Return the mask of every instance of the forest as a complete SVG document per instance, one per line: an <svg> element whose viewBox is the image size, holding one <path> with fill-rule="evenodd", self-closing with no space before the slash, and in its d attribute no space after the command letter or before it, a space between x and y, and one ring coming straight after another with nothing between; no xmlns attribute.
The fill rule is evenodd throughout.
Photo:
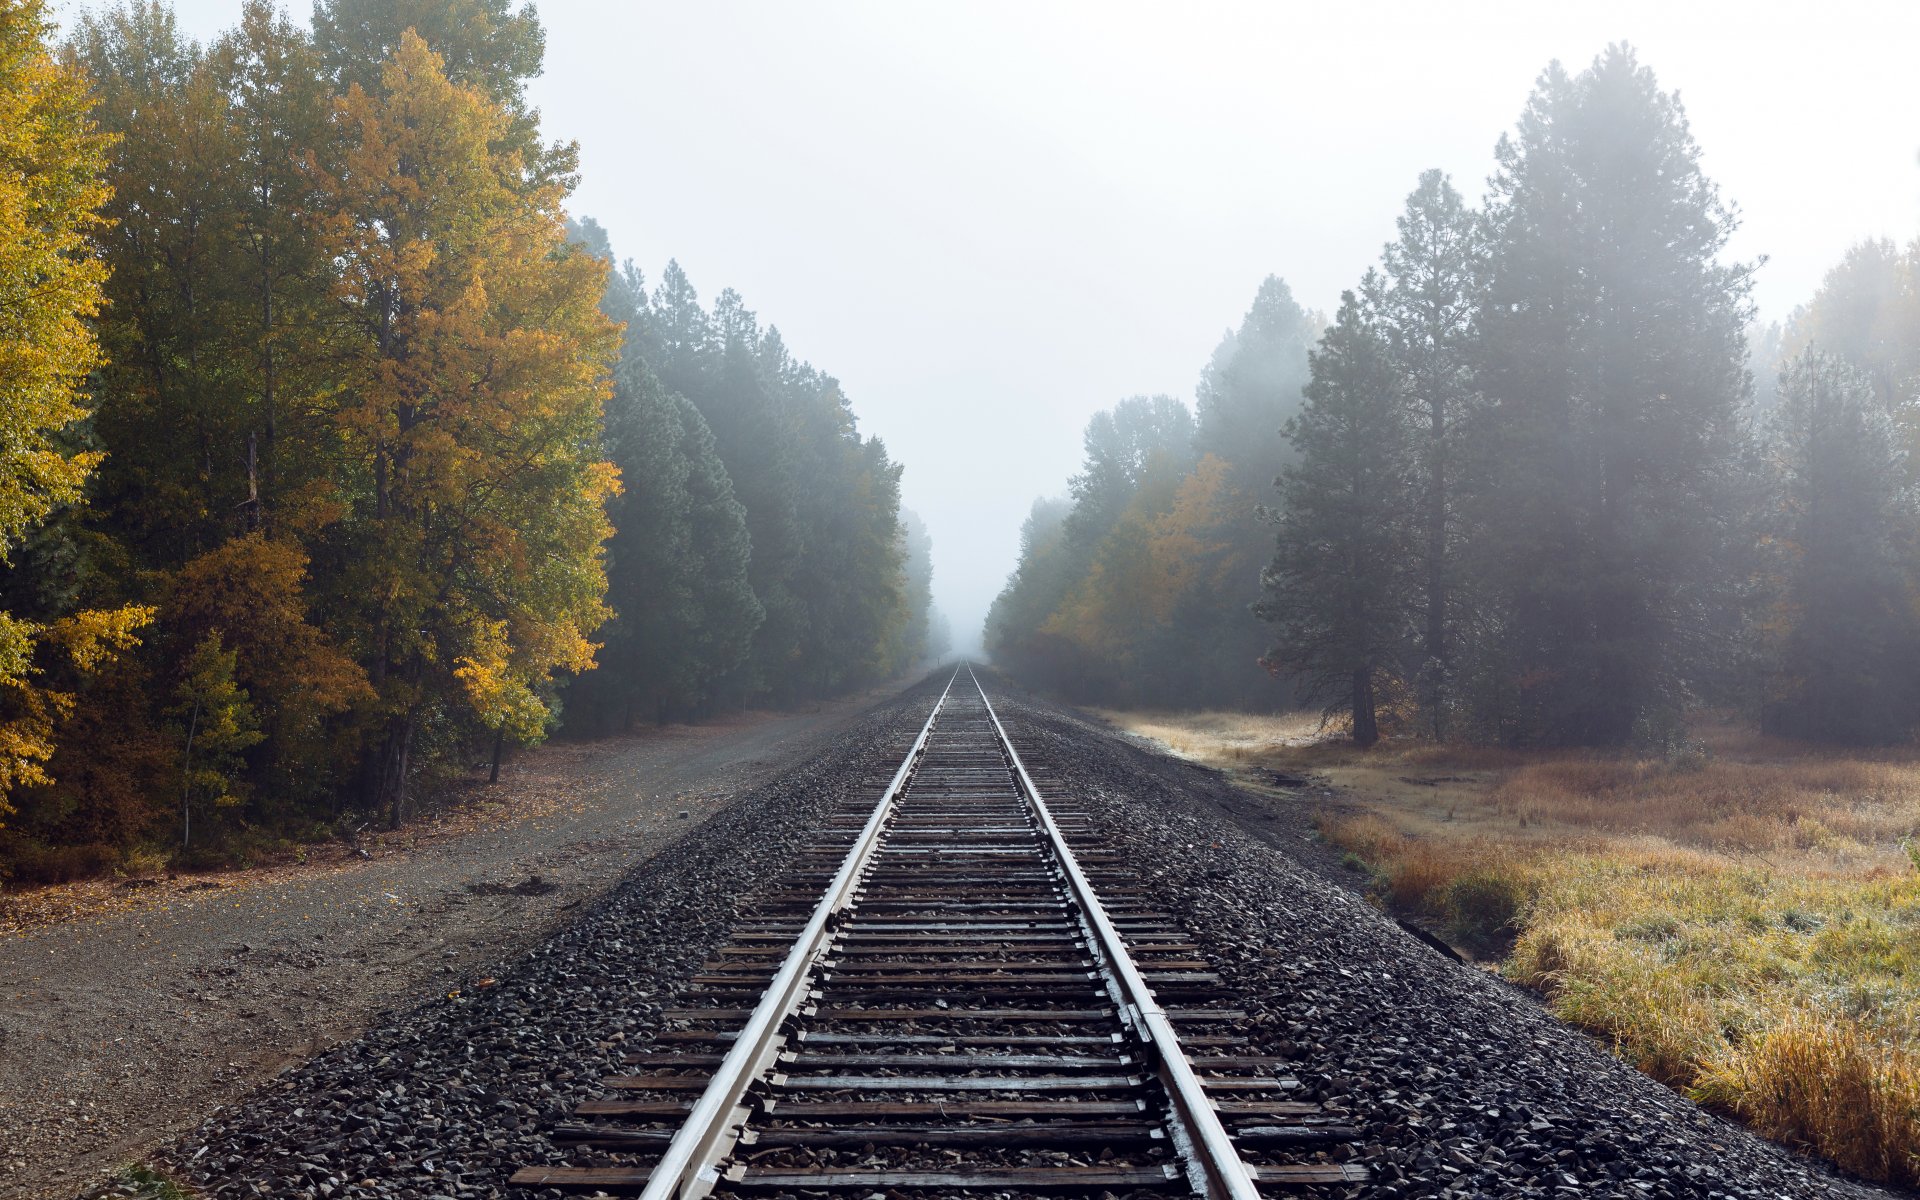
<svg viewBox="0 0 1920 1200"><path fill-rule="evenodd" d="M500 0L319 0L310 29L253 0L238 26L204 46L183 38L166 3L131 0L81 16L58 42L45 0L0 5L0 796L0 881L54 881L143 857L184 866L221 862L376 821L399 826L445 783L562 730L589 735L753 705L803 703L891 677L942 650L926 528L900 506L900 466L859 425L838 381L800 358L731 290L706 305L676 263L651 287L595 223L566 210L579 173L576 146L545 140L523 85L541 70L544 34L532 11Z"/></svg>
<svg viewBox="0 0 1920 1200"><path fill-rule="evenodd" d="M1920 715L1920 478L1912 452L1920 429L1920 245L1859 243L1787 321L1761 327L1749 295L1756 264L1726 259L1737 214L1706 175L1683 108L1627 46L1614 45L1577 74L1553 63L1537 79L1477 207L1439 170L1418 177L1382 255L1327 315L1303 310L1280 279L1269 278L1201 373L1192 408L1172 396L1129 397L1087 423L1083 465L1065 498L1038 500L1023 530L1019 564L989 616L987 643L996 661L1079 700L1124 707L1282 709L1313 704L1363 747L1390 733L1512 746L1678 748L1701 708L1741 714L1765 732L1821 743L1880 744L1910 740Z"/></svg>

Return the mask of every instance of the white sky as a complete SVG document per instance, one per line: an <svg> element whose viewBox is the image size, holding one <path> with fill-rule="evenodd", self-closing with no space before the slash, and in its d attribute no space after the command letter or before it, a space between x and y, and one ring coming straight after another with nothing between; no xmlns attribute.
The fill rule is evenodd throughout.
<svg viewBox="0 0 1920 1200"><path fill-rule="evenodd" d="M1268 272L1286 277L1303 303L1328 310L1375 257L1420 170L1440 166L1471 199L1481 195L1495 141L1516 119L1536 75L1552 57L1583 68L1608 41L1626 39L1687 106L1708 172L1745 214L1735 254L1770 258L1757 283L1764 318L1779 318L1808 297L1848 244L1872 235L1911 239L1920 223L1919 3L1876 0L1772 3L1767 0L1454 0L1235 4L831 2L542 0L548 70L531 88L549 136L580 141L585 175L573 211L596 217L652 280L676 256L707 300L730 285L804 357L842 379L863 422L906 466L904 500L927 520L935 542L935 593L965 647L1015 561L1019 525L1034 495L1063 491L1087 416L1130 393L1167 392L1189 399L1202 364ZM184 29L204 39L237 20L240 0L176 0Z"/></svg>

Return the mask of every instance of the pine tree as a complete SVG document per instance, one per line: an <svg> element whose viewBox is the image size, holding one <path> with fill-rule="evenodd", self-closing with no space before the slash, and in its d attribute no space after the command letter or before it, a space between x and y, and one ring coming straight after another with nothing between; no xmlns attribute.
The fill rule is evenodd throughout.
<svg viewBox="0 0 1920 1200"><path fill-rule="evenodd" d="M1278 686L1258 664L1267 645L1267 630L1247 609L1271 552L1271 531L1258 516L1279 472L1294 455L1283 433L1286 422L1300 411L1309 374L1308 355L1325 321L1299 306L1285 281L1271 275L1263 281L1240 325L1221 340L1196 388L1196 449L1224 465L1204 513L1189 506L1188 515L1203 523L1211 561L1186 576L1192 587L1171 600L1176 615L1158 629L1153 657L1167 666L1157 685L1169 703L1264 708L1294 702L1291 686Z"/></svg>
<svg viewBox="0 0 1920 1200"><path fill-rule="evenodd" d="M1920 560L1916 559L1920 509L1897 427L1872 376L1811 350L1792 361L1780 377L1780 403L1770 422L1765 452L1774 502L1764 523L1773 584L1770 610L1760 624L1768 670L1762 727L1768 732L1841 743L1886 743L1909 738L1920 715L1920 615L1913 597L1920 592Z"/></svg>
<svg viewBox="0 0 1920 1200"><path fill-rule="evenodd" d="M1475 433L1483 473L1475 480L1476 584L1494 595L1494 610L1476 637L1475 701L1484 729L1512 739L1596 745L1671 738L1697 683L1725 656L1719 614L1734 605L1725 553L1736 506L1730 493L1741 442L1749 268L1718 261L1734 221L1703 174L1682 108L1624 46L1615 46L1577 78L1555 64L1543 74L1514 135L1501 141L1493 186L1487 296L1476 327L1478 381L1489 405Z"/></svg>
<svg viewBox="0 0 1920 1200"><path fill-rule="evenodd" d="M1321 321L1301 308L1283 279L1267 276L1238 328L1224 336L1202 376L1196 392L1196 448L1200 454L1212 454L1231 465L1231 483L1243 492L1249 517L1271 486L1276 473L1292 452L1282 431L1287 421L1300 409L1308 373L1308 355L1318 335Z"/></svg>
<svg viewBox="0 0 1920 1200"><path fill-rule="evenodd" d="M1872 239L1851 247L1840 262L1828 272L1816 297L1793 316L1783 333L1780 353L1784 359L1809 349L1838 358L1869 378L1882 405L1897 413L1909 408L1920 393L1920 244L1903 252L1887 239ZM1912 424L1912 415L1902 418Z"/></svg>
<svg viewBox="0 0 1920 1200"><path fill-rule="evenodd" d="M1474 397L1470 376L1470 333L1478 301L1483 259L1479 221L1441 171L1425 171L1397 221L1398 237L1383 251L1381 272L1368 301L1389 344L1422 433L1419 489L1423 526L1421 557L1423 624L1418 695L1431 733L1443 737L1453 656L1451 645L1457 548L1463 536L1454 482L1463 418Z"/></svg>
<svg viewBox="0 0 1920 1200"><path fill-rule="evenodd" d="M1296 458L1280 475L1276 553L1263 578L1264 594L1255 611L1277 627L1267 661L1272 669L1298 673L1306 696L1349 714L1354 743L1370 747L1379 737L1377 707L1383 685L1400 681L1408 649L1416 573L1417 451L1408 425L1405 395L1390 345L1361 301L1348 291L1333 323L1312 355L1306 407L1286 427Z"/></svg>

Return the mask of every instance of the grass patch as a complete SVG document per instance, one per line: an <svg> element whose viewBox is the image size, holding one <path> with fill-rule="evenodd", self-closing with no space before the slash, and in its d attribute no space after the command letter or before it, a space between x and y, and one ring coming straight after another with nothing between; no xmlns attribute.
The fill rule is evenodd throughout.
<svg viewBox="0 0 1920 1200"><path fill-rule="evenodd" d="M1832 752L1761 738L1728 724L1709 728L1698 746L1671 758L1388 742L1370 753L1302 734L1312 722L1206 714L1184 732L1187 754L1232 771L1317 771L1339 784L1352 807L1322 815L1321 835L1368 871L1382 904L1435 925L1454 943L1542 993L1557 1016L1608 1039L1622 1058L1701 1101L1738 1115L1768 1137L1815 1152L1864 1177L1909 1187L1920 1185L1920 751ZM1185 728L1181 717L1114 720L1141 733Z"/></svg>
<svg viewBox="0 0 1920 1200"><path fill-rule="evenodd" d="M197 1200L195 1194L150 1166L142 1164L131 1164L116 1171L113 1177L114 1190L105 1194L118 1197L131 1197L135 1200Z"/></svg>

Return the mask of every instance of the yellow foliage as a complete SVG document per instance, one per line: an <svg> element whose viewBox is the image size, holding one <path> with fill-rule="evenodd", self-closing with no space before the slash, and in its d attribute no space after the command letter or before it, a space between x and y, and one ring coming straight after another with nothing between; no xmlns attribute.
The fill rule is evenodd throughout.
<svg viewBox="0 0 1920 1200"><path fill-rule="evenodd" d="M44 43L51 26L42 0L16 0L0 5L0 559L14 540L58 506L75 501L99 454L67 452L58 442L63 431L86 416L79 391L100 357L90 319L99 311L106 268L95 253L92 236L104 223L98 211L111 194L102 177L110 140L92 126L85 83L73 69L55 60ZM73 710L72 694L38 685L36 659L42 647L61 649L79 671L89 671L136 641L134 632L152 618L150 610L133 606L119 610L83 612L46 625L0 616L0 816L12 811L6 799L17 787L45 784L57 726Z"/></svg>
<svg viewBox="0 0 1920 1200"><path fill-rule="evenodd" d="M46 649L61 650L70 665L83 674L96 671L118 653L138 645L137 631L152 621L153 609L131 604L117 610L86 610L45 625L20 621L0 612L0 817L13 811L6 798L18 788L44 786L53 782L44 767L56 749L55 735L61 722L72 714L75 701L72 693L38 684L33 680L46 669L35 662Z"/></svg>
<svg viewBox="0 0 1920 1200"><path fill-rule="evenodd" d="M428 45L409 32L386 65L377 93L354 87L336 106L345 148L336 171L309 168L330 202L340 304L362 331L354 381L334 419L353 457L371 465L373 501L362 514L370 564L362 641L386 661L374 663L390 714L409 722L425 670L450 673L484 723L527 739L540 734L547 714L539 693L557 671L584 671L594 664L590 635L607 617L601 545L611 533L604 506L620 489L616 469L598 459L601 412L621 331L598 310L608 266L566 245L563 183L533 183L505 135L509 117L480 90L450 81Z"/></svg>
<svg viewBox="0 0 1920 1200"><path fill-rule="evenodd" d="M1233 564L1226 559L1232 543L1227 535L1239 495L1231 486L1228 463L1214 454L1207 454L1181 483L1174 496L1171 509L1152 521L1149 544L1153 575L1158 584L1153 608L1155 619L1163 623L1172 618L1175 601L1199 588L1215 589L1225 585Z"/></svg>
<svg viewBox="0 0 1920 1200"><path fill-rule="evenodd" d="M94 252L92 236L104 222L97 212L111 194L101 177L110 140L93 129L84 81L50 54L43 40L50 27L42 0L17 0L0 6L0 558L11 541L57 506L77 500L83 480L100 458L96 453L69 453L58 444L59 433L85 416L79 391L100 358L90 319L99 309L106 268Z"/></svg>

